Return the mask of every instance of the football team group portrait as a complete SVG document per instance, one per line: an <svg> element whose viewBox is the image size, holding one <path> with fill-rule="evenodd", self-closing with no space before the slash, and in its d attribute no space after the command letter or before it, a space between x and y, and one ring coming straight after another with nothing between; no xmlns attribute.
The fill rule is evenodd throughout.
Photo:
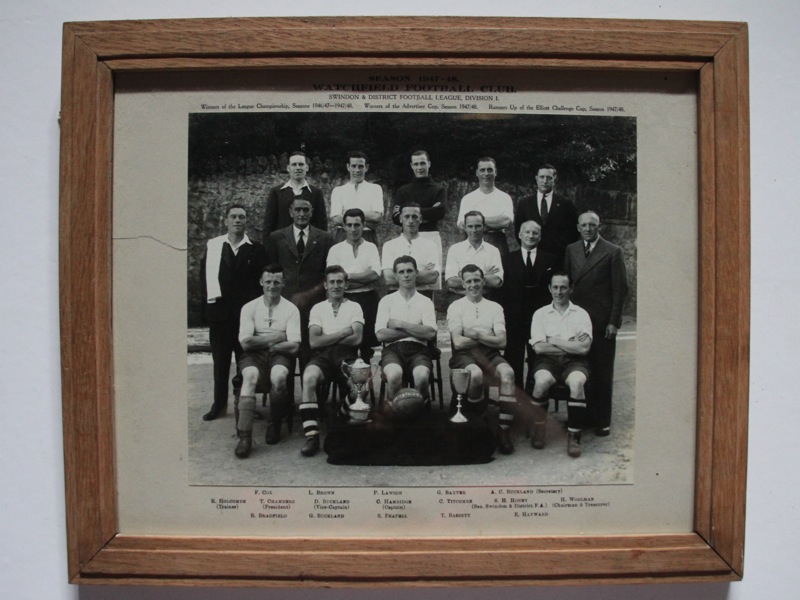
<svg viewBox="0 0 800 600"><path fill-rule="evenodd" d="M192 443L190 451L232 460L243 466L292 454L291 470L319 461L334 465L471 465L515 460L533 465L554 450L575 466L591 459L593 451L612 453L615 443L632 446L635 352L624 340L636 340L637 153L635 117L379 113L192 113L189 118L187 305L190 361L207 364L191 381L190 429L211 443Z"/></svg>

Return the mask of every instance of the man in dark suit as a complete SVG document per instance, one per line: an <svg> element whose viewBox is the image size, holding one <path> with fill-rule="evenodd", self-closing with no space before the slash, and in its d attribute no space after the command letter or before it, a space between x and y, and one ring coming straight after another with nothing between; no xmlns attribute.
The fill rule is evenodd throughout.
<svg viewBox="0 0 800 600"><path fill-rule="evenodd" d="M243 352L238 340L240 311L243 305L260 295L261 291L259 280L262 268L267 264L265 249L260 243L250 240L246 233L247 211L242 205L234 204L227 209L225 221L227 233L207 241L206 253L201 261L201 273L203 296L201 311L204 318L209 324L209 336L213 363L214 385L214 400L211 408L202 418L208 422L226 414L227 409L231 355L235 353L237 364Z"/></svg>
<svg viewBox="0 0 800 600"><path fill-rule="evenodd" d="M264 239L276 230L290 226L292 222L290 207L292 201L296 196L310 201L314 213L311 220L311 225L326 232L328 220L323 193L319 188L310 185L306 179L309 168L308 159L303 152L295 151L290 154L288 167L289 179L285 184L275 186L269 190L266 202L263 231L262 235Z"/></svg>
<svg viewBox="0 0 800 600"><path fill-rule="evenodd" d="M560 264L563 260L566 247L578 239L580 234L576 231L577 217L577 210L572 202L564 198L559 197L555 192L555 185L557 178L556 170L552 165L544 164L538 169L536 177L537 192L518 201L515 210L515 230L518 235L521 223L530 220L534 220L542 226L540 249L555 255Z"/></svg>
<svg viewBox="0 0 800 600"><path fill-rule="evenodd" d="M521 224L519 232L520 250L503 255L504 284L498 291L497 301L503 306L507 325L507 342L504 356L514 370L516 390L518 401L523 401L525 352L530 332L531 319L534 311L552 301L548 286L551 274L560 267L555 256L538 248L541 237L541 227L537 222L530 220Z"/></svg>
<svg viewBox="0 0 800 600"><path fill-rule="evenodd" d="M593 338L589 356L591 371L590 379L592 403L594 407L594 423L596 435L605 436L610 434L615 353L617 332L621 325L623 308L628 292L628 282L622 248L605 240L599 235L600 218L594 211L586 211L578 217L578 230L582 239L568 246L565 257L565 271L571 275L574 287L571 300L590 314L593 330Z"/></svg>
<svg viewBox="0 0 800 600"><path fill-rule="evenodd" d="M282 295L296 305L300 311L302 342L300 354L301 368L305 365L308 355L308 315L312 306L325 299L324 276L327 256L333 241L329 234L311 225L314 209L310 201L298 196L292 200L288 211L292 220L292 224L271 234L267 240L266 247L268 262L280 264L284 270L284 286Z"/></svg>

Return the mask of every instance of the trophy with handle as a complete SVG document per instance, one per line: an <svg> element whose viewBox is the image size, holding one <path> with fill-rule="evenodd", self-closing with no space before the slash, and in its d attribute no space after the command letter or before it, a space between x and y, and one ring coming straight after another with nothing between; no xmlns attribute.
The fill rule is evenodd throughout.
<svg viewBox="0 0 800 600"><path fill-rule="evenodd" d="M467 418L461 413L462 401L463 395L468 391L471 375L467 369L451 369L451 378L453 383L453 387L456 393L457 403L457 412L451 417L450 421L456 423L462 423L467 422Z"/></svg>
<svg viewBox="0 0 800 600"><path fill-rule="evenodd" d="M351 418L354 423L363 423L368 422L368 417L371 406L363 401L362 394L364 385L373 377L375 372L378 368L376 364L364 362L361 358L358 358L350 365L343 361L341 367L343 373L356 389L356 399L349 406L349 410Z"/></svg>

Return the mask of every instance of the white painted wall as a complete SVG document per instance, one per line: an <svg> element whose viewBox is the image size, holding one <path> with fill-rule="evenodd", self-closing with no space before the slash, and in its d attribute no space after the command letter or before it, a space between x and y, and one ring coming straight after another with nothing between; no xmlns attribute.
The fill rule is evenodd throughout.
<svg viewBox="0 0 800 600"><path fill-rule="evenodd" d="M140 0L131 3L114 0L0 0L0 200L3 212L0 237L0 316L0 432L0 596L11 599L192 599L225 598L240 600L269 596L285 598L474 599L487 597L618 600L683 598L687 600L787 598L798 597L800 540L800 470L794 465L800 452L796 423L800 414L797 383L777 384L782 374L795 372L800 319L785 317L797 308L800 291L800 271L794 259L800 214L796 177L800 155L800 122L797 118L800 4L793 0L730 0L723 2L637 0L550 2L538 0L507 0L498 6L475 0L420 0L334 3L316 0L275 3L252 0ZM283 591L71 586L67 584L65 542L59 365L57 241L58 131L62 21L192 17L342 15L471 15L733 20L750 22L752 161L752 369L746 561L745 581L733 584L540 588L397 590L291 590ZM34 223L45 231L29 232Z"/></svg>

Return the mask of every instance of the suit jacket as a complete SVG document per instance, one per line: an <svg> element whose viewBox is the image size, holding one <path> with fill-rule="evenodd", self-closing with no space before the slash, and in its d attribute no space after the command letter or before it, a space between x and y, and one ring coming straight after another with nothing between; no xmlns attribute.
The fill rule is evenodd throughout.
<svg viewBox="0 0 800 600"><path fill-rule="evenodd" d="M295 196L293 188L283 188L284 183L269 189L266 204L262 236L266 240L267 236L279 229L292 225L293 221L290 211L290 205ZM301 196L310 202L313 209L310 225L327 232L328 217L322 190L309 184L308 188L303 187Z"/></svg>
<svg viewBox="0 0 800 600"><path fill-rule="evenodd" d="M529 320L535 310L549 303L552 299L548 289L549 280L552 273L560 267L555 255L537 248L537 254L533 264L532 273L527 275L522 255L518 249L503 256L504 282L502 287L498 290L497 299L504 309L507 330L520 325Z"/></svg>
<svg viewBox="0 0 800 600"><path fill-rule="evenodd" d="M210 322L220 322L230 319L234 319L238 321L240 312L243 305L262 294L262 289L259 282L262 270L267 261L265 247L261 244L251 240L250 244L242 244L232 261L226 259L224 253L221 261L218 278L221 290L221 296L212 303L208 303L206 275L205 274L207 257L205 253L201 260L200 273L202 288L202 298L201 315Z"/></svg>
<svg viewBox="0 0 800 600"><path fill-rule="evenodd" d="M292 225L271 233L268 239L267 248L268 262L280 264L284 269L284 289L282 295L294 303L301 311L308 310L317 302L324 300L325 294L323 283L328 252L332 244L332 239L328 233L309 225L305 251L301 259L298 253Z"/></svg>
<svg viewBox="0 0 800 600"><path fill-rule="evenodd" d="M522 223L529 220L536 221L542 228L542 233L538 248L555 255L560 263L563 259L566 247L580 238L577 227L578 215L576 207L571 201L559 197L558 193L554 193L548 213L547 222L543 224L538 204L538 197L535 193L519 200L515 208L515 234L518 234Z"/></svg>
<svg viewBox="0 0 800 600"><path fill-rule="evenodd" d="M626 270L622 248L605 240L601 236L588 259L584 256L584 241L579 241L568 246L565 257L564 268L571 276L573 285L573 292L570 298L575 304L583 308L589 313L595 332L604 332L607 325L611 324L618 328L621 326L623 308L628 292L628 284Z"/></svg>

